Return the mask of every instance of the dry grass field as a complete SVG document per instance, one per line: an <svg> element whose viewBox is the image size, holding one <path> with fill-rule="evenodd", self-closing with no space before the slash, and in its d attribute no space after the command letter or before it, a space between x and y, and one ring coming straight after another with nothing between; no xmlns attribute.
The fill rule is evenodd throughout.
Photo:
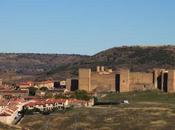
<svg viewBox="0 0 175 130"><path fill-rule="evenodd" d="M156 130L154 129L161 130L170 130L175 128L175 113L174 108L170 106L166 106L159 104L151 104L147 103L143 108L143 104L139 104L135 107L126 106L118 107L109 107L87 108L83 108L75 110L72 110L68 112L64 113L55 113L47 116L37 115L27 116L21 121L20 126L27 128L31 130L129 130L127 129L136 130L144 130L151 129Z"/></svg>
<svg viewBox="0 0 175 130"><path fill-rule="evenodd" d="M0 123L0 130L21 130L21 127L19 126L10 126Z"/></svg>
<svg viewBox="0 0 175 130"><path fill-rule="evenodd" d="M149 130L170 130L175 128L175 103L174 105L175 99L175 94L166 94L158 91L154 91L150 92L148 92L115 94L116 93L110 93L103 97L104 100L111 99L115 100L116 99L128 99L131 104L124 104L116 106L96 106L92 108L81 108L70 110L66 112L58 113L54 113L46 116L42 115L31 115L27 116L18 124L22 127L27 128L31 130Z"/></svg>

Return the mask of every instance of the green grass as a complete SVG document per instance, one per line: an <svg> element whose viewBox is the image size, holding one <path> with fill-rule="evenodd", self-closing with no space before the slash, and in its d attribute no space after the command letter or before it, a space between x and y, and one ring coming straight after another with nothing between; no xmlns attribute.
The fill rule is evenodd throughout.
<svg viewBox="0 0 175 130"><path fill-rule="evenodd" d="M154 90L152 91L148 91L138 92L134 92L118 93L106 93L106 96L102 98L98 98L101 100L128 100L133 103L142 102L154 102L161 103L174 104L175 102L175 93L170 93L172 94L162 92L158 90Z"/></svg>

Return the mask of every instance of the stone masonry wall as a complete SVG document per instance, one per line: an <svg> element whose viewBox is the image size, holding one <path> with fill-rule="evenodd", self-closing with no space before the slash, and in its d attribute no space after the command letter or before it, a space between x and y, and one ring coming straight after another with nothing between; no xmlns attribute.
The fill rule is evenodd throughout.
<svg viewBox="0 0 175 130"><path fill-rule="evenodd" d="M79 89L82 90L91 91L91 69L79 69Z"/></svg>
<svg viewBox="0 0 175 130"><path fill-rule="evenodd" d="M105 74L101 74L97 72L92 72L91 75L91 90L104 91L115 91L115 73Z"/></svg>
<svg viewBox="0 0 175 130"><path fill-rule="evenodd" d="M168 92L169 92L172 93L170 92L175 92L175 70L168 70Z"/></svg>

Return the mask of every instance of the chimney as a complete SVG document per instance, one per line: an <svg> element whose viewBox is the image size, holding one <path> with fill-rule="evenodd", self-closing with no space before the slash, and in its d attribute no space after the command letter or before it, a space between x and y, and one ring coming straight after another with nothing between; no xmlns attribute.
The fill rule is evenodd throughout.
<svg viewBox="0 0 175 130"><path fill-rule="evenodd" d="M112 73L112 69L108 69L108 72L111 73Z"/></svg>
<svg viewBox="0 0 175 130"><path fill-rule="evenodd" d="M97 70L95 71L100 72L100 66L97 66Z"/></svg>
<svg viewBox="0 0 175 130"><path fill-rule="evenodd" d="M104 66L101 66L101 71L104 72L105 70L104 71Z"/></svg>
<svg viewBox="0 0 175 130"><path fill-rule="evenodd" d="M0 79L0 87L3 83L2 82L2 79Z"/></svg>

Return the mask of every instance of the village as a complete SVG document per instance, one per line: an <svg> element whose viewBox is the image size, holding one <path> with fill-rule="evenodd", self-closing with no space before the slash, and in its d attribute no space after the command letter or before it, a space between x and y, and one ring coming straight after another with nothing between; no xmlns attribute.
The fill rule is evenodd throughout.
<svg viewBox="0 0 175 130"><path fill-rule="evenodd" d="M89 107L93 106L93 100L90 100L90 98L86 99L87 100L78 99L74 97L71 97L72 93L68 91L65 87L65 81L61 82L60 88L57 88L58 84L55 88L54 83L54 82L50 80L46 81L43 81L34 85L34 82L29 81L25 82L22 82L16 85L17 87L12 86L5 84L1 83L3 82L1 80L0 89L0 122L7 124L16 124L24 115L25 114L30 114L34 112L38 112L44 114L48 114L52 112L53 111L60 111L68 109L73 106L76 107ZM51 94L48 97L47 94Z"/></svg>
<svg viewBox="0 0 175 130"><path fill-rule="evenodd" d="M95 99L99 97L97 95L105 92L112 92L121 93L133 91L143 91L159 89L161 91L167 93L175 93L175 70L155 69L149 72L131 72L127 69L121 69L114 71L103 66L97 66L96 71L91 71L91 68L80 68L78 77L59 81L50 80L38 82L26 81L17 83L14 86L3 83L3 80L0 81L0 122L7 124L16 124L27 114L33 114L37 113L46 114L46 115L56 111L61 111L69 109L75 109L81 107L93 107L95 104ZM107 102L100 102L105 105L112 104L129 103L127 99L123 101L118 100Z"/></svg>

